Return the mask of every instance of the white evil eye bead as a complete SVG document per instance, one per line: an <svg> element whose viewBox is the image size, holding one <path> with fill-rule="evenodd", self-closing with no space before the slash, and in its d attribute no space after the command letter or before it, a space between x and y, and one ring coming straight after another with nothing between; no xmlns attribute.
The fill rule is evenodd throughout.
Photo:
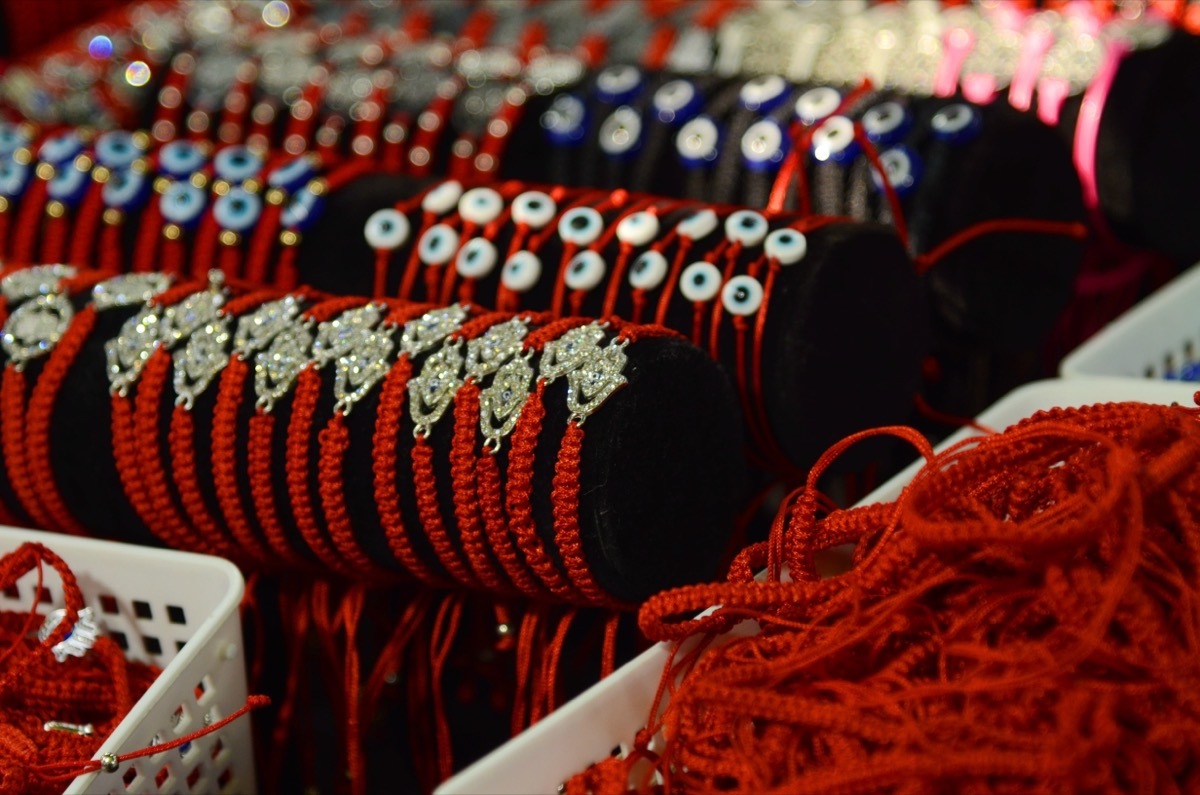
<svg viewBox="0 0 1200 795"><path fill-rule="evenodd" d="M615 65L604 68L597 76L595 86L597 97L602 101L614 104L624 103L632 99L639 91L642 85L642 73L637 67L630 65Z"/></svg>
<svg viewBox="0 0 1200 795"><path fill-rule="evenodd" d="M159 151L159 169L165 175L175 179L182 179L188 177L203 166L206 161L205 156L198 146L190 141L176 141L165 144Z"/></svg>
<svg viewBox="0 0 1200 795"><path fill-rule="evenodd" d="M31 171L30 165L17 163L11 160L2 160L0 164L0 196L11 199L20 196L28 184Z"/></svg>
<svg viewBox="0 0 1200 795"><path fill-rule="evenodd" d="M756 278L746 275L740 275L732 278L725 284L722 290L722 304L727 311L734 315L745 316L750 315L757 311L762 304L763 294L763 288Z"/></svg>
<svg viewBox="0 0 1200 795"><path fill-rule="evenodd" d="M619 157L630 155L638 149L641 142L642 119L639 113L629 106L621 106L611 113L602 123L598 133L599 146L608 156Z"/></svg>
<svg viewBox="0 0 1200 795"><path fill-rule="evenodd" d="M494 244L485 238L474 238L469 241L458 251L455 261L455 267L458 274L464 278L479 279L487 276L494 270L499 258L498 252Z"/></svg>
<svg viewBox="0 0 1200 795"><path fill-rule="evenodd" d="M660 229L660 223L656 214L645 211L640 211L626 216L618 223L615 234L620 242L633 246L644 246L650 243L658 236Z"/></svg>
<svg viewBox="0 0 1200 795"><path fill-rule="evenodd" d="M659 286L667 276L668 264L666 257L658 251L651 250L642 253L631 266L629 274L629 283L634 289L643 290L650 290Z"/></svg>
<svg viewBox="0 0 1200 795"><path fill-rule="evenodd" d="M458 206L459 213L465 221L478 225L489 224L503 212L504 202L500 194L493 189L480 187L466 191L459 199Z"/></svg>
<svg viewBox="0 0 1200 795"><path fill-rule="evenodd" d="M440 184L426 193L422 200L421 205L423 212L441 216L449 212L455 207L463 193L462 184L455 180L450 180Z"/></svg>
<svg viewBox="0 0 1200 795"><path fill-rule="evenodd" d="M308 189L304 189L297 192L288 203L281 215L281 225L286 228L296 230L302 230L309 227L320 215L324 207L325 201L324 197Z"/></svg>
<svg viewBox="0 0 1200 795"><path fill-rule="evenodd" d="M603 257L594 251L586 250L576 255L568 264L563 278L566 285L570 290L588 291L596 287L603 279L607 269Z"/></svg>
<svg viewBox="0 0 1200 795"><path fill-rule="evenodd" d="M503 267L501 275L501 282L508 289L514 292L521 293L526 292L536 285L541 275L542 267L540 259L530 251L522 250L516 252L508 258Z"/></svg>
<svg viewBox="0 0 1200 795"><path fill-rule="evenodd" d="M676 225L676 231L680 236L688 238L693 241L703 239L713 232L719 225L718 215L712 209L703 209L684 219Z"/></svg>
<svg viewBox="0 0 1200 795"><path fill-rule="evenodd" d="M701 115L685 123L680 129L675 138L677 152L683 164L688 167L702 167L712 163L718 157L720 136L718 126L709 116Z"/></svg>
<svg viewBox="0 0 1200 795"><path fill-rule="evenodd" d="M779 75L763 75L751 79L742 86L739 92L739 103L746 109L763 113L769 112L784 100L789 87L787 81Z"/></svg>
<svg viewBox="0 0 1200 795"><path fill-rule="evenodd" d="M982 121L978 109L963 103L954 103L944 107L934 114L931 121L931 127L935 138L942 141L957 143L964 143L973 139L978 136L982 125Z"/></svg>
<svg viewBox="0 0 1200 795"><path fill-rule="evenodd" d="M557 211L557 205L553 198L547 194L539 191L527 191L518 195L514 200L512 206L512 217L514 222L519 225L523 225L535 230L545 227L554 217Z"/></svg>
<svg viewBox="0 0 1200 795"><path fill-rule="evenodd" d="M125 131L113 130L104 133L97 138L95 145L95 154L97 163L113 171L123 170L129 167L145 153L144 147L139 146L133 134Z"/></svg>
<svg viewBox="0 0 1200 795"><path fill-rule="evenodd" d="M794 107L794 112L797 119L806 124L813 124L826 118L835 113L842 103L842 96L836 89L829 87L818 87L806 91L797 98Z"/></svg>
<svg viewBox="0 0 1200 795"><path fill-rule="evenodd" d="M859 148L855 139L853 122L848 118L840 115L827 118L813 134L811 143L813 156L819 161L843 164L852 160L857 156Z"/></svg>
<svg viewBox="0 0 1200 795"><path fill-rule="evenodd" d="M765 171L777 167L783 160L787 152L787 138L779 124L772 119L761 119L750 126L743 135L741 142L741 150L743 161L747 168L754 171Z"/></svg>
<svg viewBox="0 0 1200 795"><path fill-rule="evenodd" d="M680 276L679 287L681 293L686 300L695 303L710 301L720 291L722 277L719 269L713 264L703 261L697 261L687 266Z"/></svg>
<svg viewBox="0 0 1200 795"><path fill-rule="evenodd" d="M893 101L887 101L869 108L863 115L861 121L863 129L869 140L878 145L889 145L901 140L911 127L911 115L900 103Z"/></svg>
<svg viewBox="0 0 1200 795"><path fill-rule="evenodd" d="M458 249L460 240L459 235L456 230L445 224L438 224L429 228L422 236L418 244L418 257L422 263L432 266L441 266L451 261Z"/></svg>
<svg viewBox="0 0 1200 795"><path fill-rule="evenodd" d="M802 233L794 229L783 228L775 230L768 234L764 242L764 250L768 258L775 260L781 265L791 265L803 259L807 251L807 239Z"/></svg>
<svg viewBox="0 0 1200 795"><path fill-rule="evenodd" d="M561 239L565 242L581 246L589 245L597 239L603 231L604 223L603 217L596 209L589 207L576 207L565 212L561 217L558 224L557 230Z"/></svg>
<svg viewBox="0 0 1200 795"><path fill-rule="evenodd" d="M384 208L375 212L368 218L364 227L364 238L370 247L377 250L393 250L406 243L411 232L410 222L404 214L392 208Z"/></svg>
<svg viewBox="0 0 1200 795"><path fill-rule="evenodd" d="M747 210L740 210L730 214L727 218L724 225L726 237L730 240L748 247L760 245L767 236L769 229L769 225L765 217L755 211Z"/></svg>
<svg viewBox="0 0 1200 795"><path fill-rule="evenodd" d="M18 125L0 122L0 157L6 157L22 147L27 146L31 142L29 137Z"/></svg>
<svg viewBox="0 0 1200 795"><path fill-rule="evenodd" d="M47 194L50 199L62 202L73 206L83 195L89 183L88 172L82 172L75 168L59 169L47 184Z"/></svg>
<svg viewBox="0 0 1200 795"><path fill-rule="evenodd" d="M75 132L65 132L48 138L40 146L38 152L38 159L42 162L57 166L75 158L84 148L83 142Z"/></svg>
<svg viewBox="0 0 1200 795"><path fill-rule="evenodd" d="M213 166L216 177L230 183L238 183L255 177L260 171L263 165L262 157L246 146L236 145L221 150L214 158Z"/></svg>
<svg viewBox="0 0 1200 795"><path fill-rule="evenodd" d="M189 226L197 221L204 210L205 202L205 193L194 185L186 181L179 181L171 184L162 195L160 208L163 218L169 222L181 226Z"/></svg>
<svg viewBox="0 0 1200 795"><path fill-rule="evenodd" d="M118 210L127 211L138 205L148 195L149 184L144 175L133 171L119 171L113 173L109 179L104 184L101 194L104 205Z"/></svg>
<svg viewBox="0 0 1200 795"><path fill-rule="evenodd" d="M656 90L652 102L655 113L660 121L666 124L682 123L696 114L703 105L703 95L690 80L676 79L665 83Z"/></svg>
<svg viewBox="0 0 1200 795"><path fill-rule="evenodd" d="M233 188L227 193L217 198L213 206L213 215L220 228L243 234L253 228L258 221L262 210L262 200L256 193L252 193L239 186Z"/></svg>
<svg viewBox="0 0 1200 795"><path fill-rule="evenodd" d="M899 196L903 198L911 194L919 182L923 169L922 163L918 155L907 146L900 145L887 150L878 156L888 182ZM882 191L884 187L883 178L877 170L872 169L872 178L876 189Z"/></svg>
<svg viewBox="0 0 1200 795"><path fill-rule="evenodd" d="M267 185L272 188L277 188L290 193L308 182L315 175L316 170L310 158L306 156L300 156L273 170L267 175Z"/></svg>
<svg viewBox="0 0 1200 795"><path fill-rule="evenodd" d="M562 94L555 98L548 109L540 116L540 123L548 140L556 146L570 146L582 141L586 133L587 109L582 99L574 94Z"/></svg>

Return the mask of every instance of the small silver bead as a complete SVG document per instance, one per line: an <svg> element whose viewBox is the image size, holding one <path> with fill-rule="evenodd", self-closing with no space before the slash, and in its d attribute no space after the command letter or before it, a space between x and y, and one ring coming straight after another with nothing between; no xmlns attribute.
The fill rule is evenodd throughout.
<svg viewBox="0 0 1200 795"><path fill-rule="evenodd" d="M117 771L120 765L120 761L117 755L112 753L104 753L100 760L102 770L107 773L113 773Z"/></svg>

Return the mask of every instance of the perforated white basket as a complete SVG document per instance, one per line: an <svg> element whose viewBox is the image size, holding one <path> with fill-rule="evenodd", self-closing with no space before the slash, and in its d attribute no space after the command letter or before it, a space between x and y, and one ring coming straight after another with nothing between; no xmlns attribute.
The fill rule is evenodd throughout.
<svg viewBox="0 0 1200 795"><path fill-rule="evenodd" d="M671 646L657 644L523 733L439 786L435 795L499 795L518 792L533 795L553 795L562 782L621 747L622 751L645 724ZM978 419L986 427L1000 431L1038 411L1055 407L1070 407L1115 401L1133 401L1169 405L1176 402L1191 405L1190 391L1176 383L1108 378L1039 381L1019 388L985 411ZM918 461L868 495L861 504L895 500L920 469ZM977 433L968 427L951 436L937 448L942 449ZM733 631L740 634L753 630L746 621Z"/></svg>
<svg viewBox="0 0 1200 795"><path fill-rule="evenodd" d="M125 754L180 737L228 715L244 705L248 693L238 607L243 593L243 578L235 565L218 558L0 526L0 554L9 553L27 540L40 542L63 558L78 579L86 604L91 607L106 633L124 649L128 658L163 667L162 673L97 752L95 759L106 753ZM157 755L125 762L113 773L100 772L78 777L67 788L65 793L252 793L257 791L249 716L244 716L219 730ZM27 573L14 587L0 592L0 610L27 611L37 598L42 614L63 606L62 584L56 572L45 566L42 595L35 594L36 572Z"/></svg>
<svg viewBox="0 0 1200 795"><path fill-rule="evenodd" d="M1157 291L1108 325L1065 358L1060 365L1060 375L1065 378L1111 376L1144 379L1162 379L1189 362L1200 361L1200 265L1196 265ZM1192 382L1192 392L1200 387Z"/></svg>

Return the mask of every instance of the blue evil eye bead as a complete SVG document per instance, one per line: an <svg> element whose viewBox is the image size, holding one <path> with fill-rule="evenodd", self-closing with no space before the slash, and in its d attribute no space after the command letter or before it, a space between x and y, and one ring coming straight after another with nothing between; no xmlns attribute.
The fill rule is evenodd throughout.
<svg viewBox="0 0 1200 795"><path fill-rule="evenodd" d="M814 158L820 162L850 163L859 153L860 148L855 138L853 122L847 117L838 115L826 119L812 135L811 150Z"/></svg>
<svg viewBox="0 0 1200 795"><path fill-rule="evenodd" d="M680 124L694 117L703 106L704 98L702 94L693 82L685 79L675 79L664 84L656 90L652 102L655 114L660 121L666 124Z"/></svg>
<svg viewBox="0 0 1200 795"><path fill-rule="evenodd" d="M194 142L177 140L166 144L159 150L159 170L165 175L174 179L185 179L205 165L206 158L202 150Z"/></svg>
<svg viewBox="0 0 1200 795"><path fill-rule="evenodd" d="M543 228L552 221L557 211L557 204L551 196L541 191L526 191L517 196L513 201L511 214L514 222L519 225L523 225L535 230Z"/></svg>
<svg viewBox="0 0 1200 795"><path fill-rule="evenodd" d="M49 137L40 146L38 152L38 159L42 162L48 163L56 167L73 159L84 150L84 144L76 132L70 131Z"/></svg>
<svg viewBox="0 0 1200 795"><path fill-rule="evenodd" d="M316 168L310 157L302 155L271 171L267 177L267 185L271 188L277 188L290 193L306 184L316 174Z"/></svg>
<svg viewBox="0 0 1200 795"><path fill-rule="evenodd" d="M250 230L258 221L262 211L262 200L258 195L239 187L234 187L227 193L217 198L213 207L213 217L221 228L242 234Z"/></svg>
<svg viewBox="0 0 1200 795"><path fill-rule="evenodd" d="M141 204L149 193L150 183L143 174L133 171L117 171L112 174L108 181L104 183L101 194L104 204L108 207L124 211L128 211Z"/></svg>
<svg viewBox="0 0 1200 795"><path fill-rule="evenodd" d="M430 266L443 266L453 259L459 247L460 239L458 232L451 226L444 224L436 224L428 229L421 237L418 243L418 256L421 262Z"/></svg>
<svg viewBox="0 0 1200 795"><path fill-rule="evenodd" d="M899 197L904 198L911 194L919 183L923 169L923 164L918 154L907 146L899 145L880 153L879 159L884 171L882 176L878 170L872 169L872 177L875 188L881 192L884 188L884 175Z"/></svg>
<svg viewBox="0 0 1200 795"><path fill-rule="evenodd" d="M620 106L602 122L598 135L598 140L601 150L611 157L620 159L633 155L640 148L643 125L641 115L630 106Z"/></svg>
<svg viewBox="0 0 1200 795"><path fill-rule="evenodd" d="M595 83L595 91L597 98L604 102L615 104L620 104L628 102L636 97L643 85L643 77L641 72L636 66L628 65L614 65L605 68L597 75Z"/></svg>
<svg viewBox="0 0 1200 795"><path fill-rule="evenodd" d="M7 157L17 150L30 144L32 140L23 128L16 124L0 122L0 157Z"/></svg>
<svg viewBox="0 0 1200 795"><path fill-rule="evenodd" d="M652 290L661 285L667 274L669 267L666 257L660 252L655 250L644 251L635 261L630 268L628 280L632 288L640 290Z"/></svg>
<svg viewBox="0 0 1200 795"><path fill-rule="evenodd" d="M325 197L306 188L297 192L290 200L281 215L281 223L283 227L295 230L302 230L308 228L319 217L325 206Z"/></svg>
<svg viewBox="0 0 1200 795"><path fill-rule="evenodd" d="M471 189L462 194L458 202L459 215L467 222L478 225L483 225L491 223L504 211L504 201L500 194L491 188L480 187Z"/></svg>
<svg viewBox="0 0 1200 795"><path fill-rule="evenodd" d="M763 75L751 79L742 86L739 92L739 104L745 109L762 113L768 113L782 103L786 98L790 86L785 79L778 75Z"/></svg>
<svg viewBox="0 0 1200 795"><path fill-rule="evenodd" d="M604 227L603 217L596 209L589 207L575 207L562 214L557 229L559 236L564 242L582 246L588 246L597 239L603 231Z"/></svg>
<svg viewBox="0 0 1200 795"><path fill-rule="evenodd" d="M801 94L797 99L794 106L794 113L797 119L806 124L810 125L827 118L835 113L842 103L842 96L835 88L823 86L811 89Z"/></svg>
<svg viewBox="0 0 1200 795"><path fill-rule="evenodd" d="M978 136L982 126L982 119L977 109L970 105L962 103L953 103L942 108L932 117L931 126L935 138L942 141L961 144L972 140Z"/></svg>
<svg viewBox="0 0 1200 795"><path fill-rule="evenodd" d="M738 316L746 316L754 314L762 304L763 296L763 288L756 278L747 275L739 275L730 279L721 290L722 303L726 311Z"/></svg>
<svg viewBox="0 0 1200 795"><path fill-rule="evenodd" d="M540 116L540 123L549 141L558 146L569 146L579 144L586 136L587 109L582 99L574 94L564 94L555 98L548 109Z"/></svg>
<svg viewBox="0 0 1200 795"><path fill-rule="evenodd" d="M10 200L19 197L28 185L31 173L31 167L27 164L21 164L9 159L0 160L0 196Z"/></svg>
<svg viewBox="0 0 1200 795"><path fill-rule="evenodd" d="M196 223L204 210L206 197L205 192L186 181L179 181L171 184L162 195L160 208L163 219L179 226L188 227Z"/></svg>
<svg viewBox="0 0 1200 795"><path fill-rule="evenodd" d="M719 225L718 215L712 209L703 209L678 222L676 229L677 234L693 241L701 240L716 230Z"/></svg>
<svg viewBox="0 0 1200 795"><path fill-rule="evenodd" d="M888 101L876 105L868 109L861 118L861 125L868 138L872 143L883 146L891 145L901 140L912 127L911 115L903 105L894 101Z"/></svg>
<svg viewBox="0 0 1200 795"><path fill-rule="evenodd" d="M721 273L717 267L711 263L704 261L697 261L687 266L681 274L679 282L679 290L685 299L694 303L706 302L715 297L720 290L722 278Z"/></svg>
<svg viewBox="0 0 1200 795"><path fill-rule="evenodd" d="M579 291L590 291L600 284L604 277L607 269L605 261L601 255L589 249L579 253L569 262L563 277L565 283L568 289Z"/></svg>
<svg viewBox="0 0 1200 795"><path fill-rule="evenodd" d="M676 148L682 164L689 168L700 168L712 164L717 158L719 153L720 135L719 129L713 119L705 115L701 115L684 124L676 135Z"/></svg>
<svg viewBox="0 0 1200 795"><path fill-rule="evenodd" d="M498 262L499 256L498 251L493 243L485 238L478 237L470 240L460 249L455 258L455 267L458 274L464 278L473 279L484 278L494 270Z"/></svg>
<svg viewBox="0 0 1200 795"><path fill-rule="evenodd" d="M628 215L621 219L616 228L615 233L618 240L622 243L630 246L641 247L649 244L658 236L660 229L660 222L656 214L648 211L640 211Z"/></svg>
<svg viewBox="0 0 1200 795"><path fill-rule="evenodd" d="M54 176L47 182L47 195L49 199L58 201L68 205L73 206L82 198L90 182L88 173L75 168L64 168L56 171Z"/></svg>
<svg viewBox="0 0 1200 795"><path fill-rule="evenodd" d="M236 145L221 150L214 158L213 164L216 177L230 183L241 183L258 175L263 166L263 160L261 156L246 146Z"/></svg>
<svg viewBox="0 0 1200 795"><path fill-rule="evenodd" d="M404 214L393 208L384 208L375 212L368 218L364 227L364 237L368 245L377 251L384 250L391 251L406 243L411 233L411 225L408 219Z"/></svg>
<svg viewBox="0 0 1200 795"><path fill-rule="evenodd" d="M516 252L507 259L501 271L501 281L504 287L514 292L521 293L527 292L535 286L540 278L542 270L542 264L540 258L535 254L526 250Z"/></svg>
<svg viewBox="0 0 1200 795"><path fill-rule="evenodd" d="M800 261L807 254L807 240L804 234L794 229L785 228L772 231L766 237L764 244L764 251L768 257L782 265L791 265Z"/></svg>
<svg viewBox="0 0 1200 795"><path fill-rule="evenodd" d="M743 135L741 142L741 150L743 161L747 168L754 171L767 171L778 167L785 157L789 148L789 141L782 127L773 119L761 119L749 127Z"/></svg>
<svg viewBox="0 0 1200 795"><path fill-rule="evenodd" d="M1200 381L1200 362L1190 362L1181 367L1178 374L1179 380L1195 382Z"/></svg>
<svg viewBox="0 0 1200 795"><path fill-rule="evenodd" d="M760 245L766 237L769 231L769 225L765 217L759 213L751 210L740 210L730 214L726 219L724 227L726 236L730 241L749 247Z"/></svg>
<svg viewBox="0 0 1200 795"><path fill-rule="evenodd" d="M98 164L114 171L123 170L128 168L145 154L145 148L141 146L133 134L125 131L114 130L106 132L99 136L95 144L95 158Z"/></svg>

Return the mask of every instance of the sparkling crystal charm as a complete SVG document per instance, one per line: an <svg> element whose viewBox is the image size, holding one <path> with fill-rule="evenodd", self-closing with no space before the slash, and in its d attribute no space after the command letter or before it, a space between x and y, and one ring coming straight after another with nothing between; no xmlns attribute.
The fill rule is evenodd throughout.
<svg viewBox="0 0 1200 795"><path fill-rule="evenodd" d="M96 284L92 291L92 306L98 311L143 304L164 291L171 285L173 279L170 275L158 273L129 273L119 275Z"/></svg>
<svg viewBox="0 0 1200 795"><path fill-rule="evenodd" d="M178 303L166 308L163 313L163 325L162 338L165 345L170 348L187 338L198 330L216 321L226 298L216 285L208 289L189 295Z"/></svg>
<svg viewBox="0 0 1200 795"><path fill-rule="evenodd" d="M382 318L383 306L376 304L368 304L344 312L332 320L318 324L316 338L312 345L312 358L320 366L348 354L358 342L372 331Z"/></svg>
<svg viewBox="0 0 1200 795"><path fill-rule="evenodd" d="M8 302L12 303L59 291L59 285L63 279L71 278L76 275L76 268L66 265L54 264L35 266L21 269L0 277L0 292Z"/></svg>
<svg viewBox="0 0 1200 795"><path fill-rule="evenodd" d="M274 338L267 349L258 353L255 359L255 382L256 406L266 412L270 412L276 400L286 394L303 368L310 363L309 352L314 340L310 325L292 325Z"/></svg>
<svg viewBox="0 0 1200 795"><path fill-rule="evenodd" d="M59 292L38 296L33 300L22 304L15 309L5 323L0 338L0 345L18 371L23 369L26 363L49 353L65 333L74 314L70 301Z"/></svg>
<svg viewBox="0 0 1200 795"><path fill-rule="evenodd" d="M540 364L540 375L548 383L580 367L600 350L599 345L604 336L604 329L600 324L593 323L588 325L575 328L568 331L560 338L546 344Z"/></svg>
<svg viewBox="0 0 1200 795"><path fill-rule="evenodd" d="M129 386L136 382L147 360L162 341L163 322L157 309L149 309L126 320L115 338L105 342L105 351L110 391L125 396Z"/></svg>
<svg viewBox="0 0 1200 795"><path fill-rule="evenodd" d="M518 317L491 327L480 337L471 340L467 342L466 373L467 377L479 382L486 376L498 371L504 364L521 351L522 341L528 332L528 328L525 322Z"/></svg>
<svg viewBox="0 0 1200 795"><path fill-rule="evenodd" d="M93 647L101 632L101 630L90 607L84 607L78 611L76 622L67 637L50 648L59 664L64 662L67 656L82 657ZM68 611L60 608L49 613L38 631L38 640L43 643L65 618Z"/></svg>
<svg viewBox="0 0 1200 795"><path fill-rule="evenodd" d="M231 335L230 330L231 321L228 317L222 316L188 337L187 344L173 353L174 375L174 387L176 394L176 404L190 411L196 398L205 390L228 363L229 355L226 349Z"/></svg>
<svg viewBox="0 0 1200 795"><path fill-rule="evenodd" d="M460 304L431 311L414 320L409 321L404 324L401 340L401 351L412 357L431 349L460 328L467 316L467 306Z"/></svg>
<svg viewBox="0 0 1200 795"><path fill-rule="evenodd" d="M497 371L491 384L480 393L480 428L485 440L484 447L493 452L499 449L502 440L512 432L531 391L535 372L526 357L517 357L510 360Z"/></svg>
<svg viewBox="0 0 1200 795"><path fill-rule="evenodd" d="M386 374L389 368L388 360L396 346L388 333L383 331L376 331L361 337L350 352L337 360L334 386L335 410L348 415L354 405L365 396Z"/></svg>
<svg viewBox="0 0 1200 795"><path fill-rule="evenodd" d="M614 340L603 349L596 349L584 359L579 368L568 373L567 407L573 421L580 425L593 413L618 389L628 382L623 373L627 360L624 350L626 343Z"/></svg>
<svg viewBox="0 0 1200 795"><path fill-rule="evenodd" d="M459 341L444 346L425 361L419 376L409 380L408 386L410 410L414 425L414 436L427 436L432 427L443 415L453 400L455 394L463 383L461 373L464 361Z"/></svg>
<svg viewBox="0 0 1200 795"><path fill-rule="evenodd" d="M233 345L233 354L242 359L247 359L254 354L264 349L281 333L288 327L300 312L300 300L297 296L289 295L281 299L265 303L253 312L238 319Z"/></svg>

